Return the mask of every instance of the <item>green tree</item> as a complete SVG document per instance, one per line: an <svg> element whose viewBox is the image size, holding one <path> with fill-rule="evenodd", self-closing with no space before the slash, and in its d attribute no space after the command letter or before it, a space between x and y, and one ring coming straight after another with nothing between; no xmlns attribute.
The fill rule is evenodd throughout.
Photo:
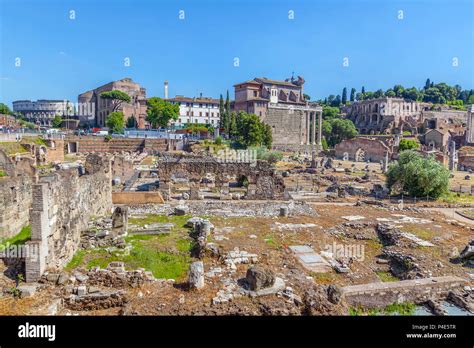
<svg viewBox="0 0 474 348"><path fill-rule="evenodd" d="M347 89L348 88L344 87L342 92L342 96L341 101L344 106L347 102Z"/></svg>
<svg viewBox="0 0 474 348"><path fill-rule="evenodd" d="M421 98L421 94L418 90L417 88L413 87L411 88L405 89L402 95L403 95L403 98L415 101L419 100Z"/></svg>
<svg viewBox="0 0 474 348"><path fill-rule="evenodd" d="M395 91L396 97L401 98L403 97L404 87L400 85L395 85L393 89L394 93Z"/></svg>
<svg viewBox="0 0 474 348"><path fill-rule="evenodd" d="M374 98L380 98L384 96L384 91L381 89L377 90L374 94Z"/></svg>
<svg viewBox="0 0 474 348"><path fill-rule="evenodd" d="M474 94L472 94L469 98L467 104L474 104Z"/></svg>
<svg viewBox="0 0 474 348"><path fill-rule="evenodd" d="M303 97L305 101L310 101L311 99L311 97L307 94L303 94Z"/></svg>
<svg viewBox="0 0 474 348"><path fill-rule="evenodd" d="M121 112L111 112L107 117L106 121L106 125L109 129L109 133L116 133L120 134L124 132L125 123L124 114Z"/></svg>
<svg viewBox="0 0 474 348"><path fill-rule="evenodd" d="M118 111L122 104L122 103L127 102L125 103L130 103L131 99L129 95L126 93L122 91L118 90L111 90L113 91L102 92L99 96L103 99L111 100L113 108L113 112Z"/></svg>
<svg viewBox="0 0 474 348"><path fill-rule="evenodd" d="M390 98L396 97L396 93L392 90L394 89L389 89L385 92L385 96L388 97L392 97Z"/></svg>
<svg viewBox="0 0 474 348"><path fill-rule="evenodd" d="M231 112L230 114L229 133L230 136L234 137L238 135L237 120L237 113L235 112Z"/></svg>
<svg viewBox="0 0 474 348"><path fill-rule="evenodd" d="M263 145L269 148L271 147L272 139L272 134L271 127L262 122L258 116L254 114L248 114L242 111L240 111L237 117L238 138L241 143L247 147L252 146L261 146Z"/></svg>
<svg viewBox="0 0 474 348"><path fill-rule="evenodd" d="M12 115L12 112L6 104L2 103L0 103L0 114L7 115Z"/></svg>
<svg viewBox="0 0 474 348"><path fill-rule="evenodd" d="M230 135L231 114L230 102L229 91L227 90L226 94L225 107L224 105L225 113L225 119L224 130L225 134Z"/></svg>
<svg viewBox="0 0 474 348"><path fill-rule="evenodd" d="M169 102L157 97L152 97L147 100L147 121L150 122L153 128L162 127L167 127L171 119L176 121L179 117L179 105Z"/></svg>
<svg viewBox="0 0 474 348"><path fill-rule="evenodd" d="M339 109L336 107L324 106L323 109L322 118L325 119L332 119L337 117L339 113Z"/></svg>
<svg viewBox="0 0 474 348"><path fill-rule="evenodd" d="M222 94L220 94L219 107L219 115L220 117L219 122L219 126L221 129L225 129L226 119L226 117L224 105L224 100Z"/></svg>
<svg viewBox="0 0 474 348"><path fill-rule="evenodd" d="M431 84L431 82L429 78L428 78L425 83L424 89L426 90L426 89L430 88Z"/></svg>
<svg viewBox="0 0 474 348"><path fill-rule="evenodd" d="M354 102L355 101L355 97L356 89L354 88L351 89L350 98L350 102Z"/></svg>
<svg viewBox="0 0 474 348"><path fill-rule="evenodd" d="M417 141L413 139L401 139L399 145L399 152L407 150L418 149L419 147L419 145Z"/></svg>
<svg viewBox="0 0 474 348"><path fill-rule="evenodd" d="M357 130L353 122L348 119L344 119L337 118L329 120L330 127L323 122L323 132L328 140L328 144L331 146L334 146L339 143L343 140L352 138L358 134Z"/></svg>
<svg viewBox="0 0 474 348"><path fill-rule="evenodd" d="M132 116L127 119L126 127L129 128L135 128L137 127L137 123L135 118L136 117Z"/></svg>
<svg viewBox="0 0 474 348"><path fill-rule="evenodd" d="M55 115L55 117L53 119L51 124L53 128L60 128L63 120L61 116L59 115Z"/></svg>
<svg viewBox="0 0 474 348"><path fill-rule="evenodd" d="M394 193L401 193L419 197L424 197L428 196L434 198L440 197L443 193L447 192L449 183L450 172L439 162L435 160L433 156L425 157L413 150L408 150L400 153L399 159L394 164L390 165L387 174L387 187Z"/></svg>
<svg viewBox="0 0 474 348"><path fill-rule="evenodd" d="M262 145L268 147L266 148L271 149L272 143L273 141L272 130L270 125L263 123L263 131L262 129L263 134Z"/></svg>

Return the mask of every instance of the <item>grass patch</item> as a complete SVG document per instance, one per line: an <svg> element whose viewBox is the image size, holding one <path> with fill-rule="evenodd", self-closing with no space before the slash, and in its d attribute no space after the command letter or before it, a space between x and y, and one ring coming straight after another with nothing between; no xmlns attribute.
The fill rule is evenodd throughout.
<svg viewBox="0 0 474 348"><path fill-rule="evenodd" d="M368 309L361 307L352 307L348 309L349 315L354 316L359 316L363 315L367 316L382 315L399 315L406 316L413 315L416 309L416 305L412 303L404 302L406 303L394 303L386 306L385 308L379 309L378 308Z"/></svg>
<svg viewBox="0 0 474 348"><path fill-rule="evenodd" d="M31 225L30 225L23 227L20 232L16 235L9 238L5 239L0 242L0 250L2 250L6 247L10 245L21 245L25 243L27 241L31 239Z"/></svg>
<svg viewBox="0 0 474 348"><path fill-rule="evenodd" d="M281 244L278 242L273 234L269 234L264 237L264 239L265 243L271 247L275 248L277 249L281 247Z"/></svg>
<svg viewBox="0 0 474 348"><path fill-rule="evenodd" d="M22 140L22 142L30 143L34 143L34 144L47 146L47 144L45 140L43 138L39 137L23 137Z"/></svg>
<svg viewBox="0 0 474 348"><path fill-rule="evenodd" d="M28 153L28 150L22 145L18 142L1 142L0 145L0 149L4 151L7 155L13 155L19 153Z"/></svg>
<svg viewBox="0 0 474 348"><path fill-rule="evenodd" d="M390 272L382 271L378 271L376 272L375 272L382 282L390 282L399 281L399 279L391 274Z"/></svg>
<svg viewBox="0 0 474 348"><path fill-rule="evenodd" d="M0 177L6 177L7 175L7 174L4 170L0 170Z"/></svg>
<svg viewBox="0 0 474 348"><path fill-rule="evenodd" d="M76 252L71 260L65 267L66 270L71 270L80 266L83 262L86 252L85 250L80 250Z"/></svg>
<svg viewBox="0 0 474 348"><path fill-rule="evenodd" d="M449 192L444 194L437 200L444 203L448 203L453 204L457 203L464 204L474 204L474 196L472 196L468 194L462 193Z"/></svg>
<svg viewBox="0 0 474 348"><path fill-rule="evenodd" d="M324 273L315 273L311 272L310 275L311 276L313 277L314 281L318 284L330 284L334 283L336 277L334 273L328 273L330 272Z"/></svg>

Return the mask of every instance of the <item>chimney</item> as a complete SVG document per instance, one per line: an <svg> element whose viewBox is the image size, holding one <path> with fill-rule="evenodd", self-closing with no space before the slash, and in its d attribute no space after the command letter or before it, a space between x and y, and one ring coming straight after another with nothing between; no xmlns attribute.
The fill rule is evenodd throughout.
<svg viewBox="0 0 474 348"><path fill-rule="evenodd" d="M167 100L168 98L168 81L165 81L164 84L164 99Z"/></svg>

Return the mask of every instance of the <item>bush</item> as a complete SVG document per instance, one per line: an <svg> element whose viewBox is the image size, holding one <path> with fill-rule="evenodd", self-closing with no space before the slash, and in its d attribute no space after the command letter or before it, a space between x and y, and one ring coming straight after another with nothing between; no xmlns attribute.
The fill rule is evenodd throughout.
<svg viewBox="0 0 474 348"><path fill-rule="evenodd" d="M423 197L428 196L432 198L438 198L448 191L450 172L440 163L435 160L432 156L425 158L420 154L412 150L406 150L401 153L396 163L391 165L387 172L387 186L392 192L406 194L417 197Z"/></svg>
<svg viewBox="0 0 474 348"><path fill-rule="evenodd" d="M399 149L400 153L402 151L414 149L418 149L419 145L417 141L413 139L401 139L399 145Z"/></svg>
<svg viewBox="0 0 474 348"><path fill-rule="evenodd" d="M260 147L256 147L251 149L258 151L257 152L257 159L260 160L264 160L272 164L273 164L279 161L283 158L283 154L281 152L277 151L269 151L266 147L262 146Z"/></svg>
<svg viewBox="0 0 474 348"><path fill-rule="evenodd" d="M215 139L214 144L219 146L222 145L222 138L223 137L219 136Z"/></svg>

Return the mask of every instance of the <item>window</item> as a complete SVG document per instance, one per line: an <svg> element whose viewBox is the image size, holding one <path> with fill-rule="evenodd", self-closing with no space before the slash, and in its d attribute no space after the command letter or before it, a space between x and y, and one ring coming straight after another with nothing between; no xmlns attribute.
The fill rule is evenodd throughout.
<svg viewBox="0 0 474 348"><path fill-rule="evenodd" d="M194 116L194 111L191 111L191 116Z"/></svg>
<svg viewBox="0 0 474 348"><path fill-rule="evenodd" d="M195 118L195 124L199 123L198 122L197 118L196 120Z"/></svg>
<svg viewBox="0 0 474 348"><path fill-rule="evenodd" d="M199 112L199 116L202 117L202 112Z"/></svg>
<svg viewBox="0 0 474 348"><path fill-rule="evenodd" d="M204 104L200 103L199 106L201 108L204 106L202 105Z"/></svg>
<svg viewBox="0 0 474 348"><path fill-rule="evenodd" d="M206 117L209 117L209 112L206 112Z"/></svg>
<svg viewBox="0 0 474 348"><path fill-rule="evenodd" d="M186 111L186 116L189 116L189 111Z"/></svg>
<svg viewBox="0 0 474 348"><path fill-rule="evenodd" d="M258 92L256 91L253 92L254 97L257 97L258 96Z"/></svg>

